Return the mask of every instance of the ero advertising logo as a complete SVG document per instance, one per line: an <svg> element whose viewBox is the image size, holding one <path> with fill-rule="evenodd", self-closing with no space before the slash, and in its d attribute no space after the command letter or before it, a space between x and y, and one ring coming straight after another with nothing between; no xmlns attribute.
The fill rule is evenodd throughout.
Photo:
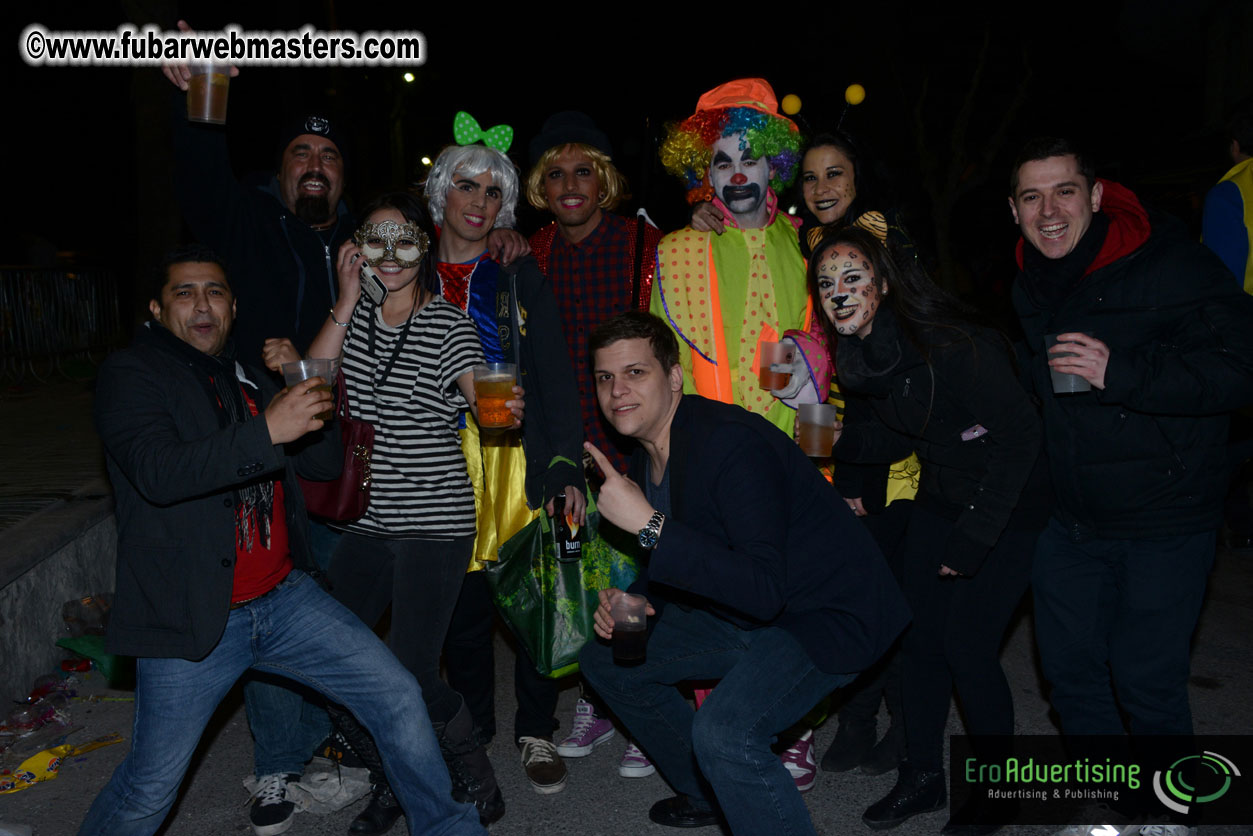
<svg viewBox="0 0 1253 836"><path fill-rule="evenodd" d="M1180 758L1166 770L1155 770L1152 783L1154 792L1161 803L1171 810L1185 815L1193 811L1193 806L1216 801L1224 796L1231 787L1235 777L1241 777L1241 773L1233 761L1215 752L1206 751L1201 755L1191 755Z"/></svg>

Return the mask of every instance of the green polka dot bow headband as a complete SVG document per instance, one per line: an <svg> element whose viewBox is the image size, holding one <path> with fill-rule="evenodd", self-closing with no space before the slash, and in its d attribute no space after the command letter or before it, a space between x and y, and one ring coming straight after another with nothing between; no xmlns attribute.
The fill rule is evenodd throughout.
<svg viewBox="0 0 1253 836"><path fill-rule="evenodd" d="M511 126L505 125L499 125L483 130L475 119L465 111L461 111L456 114L454 121L454 138L457 144L461 146L472 144L480 140L487 146L503 153L507 152L512 142L513 136L513 130Z"/></svg>

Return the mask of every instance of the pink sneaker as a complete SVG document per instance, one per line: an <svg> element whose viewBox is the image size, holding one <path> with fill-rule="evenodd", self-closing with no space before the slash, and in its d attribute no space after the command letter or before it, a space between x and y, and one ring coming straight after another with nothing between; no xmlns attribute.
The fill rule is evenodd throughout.
<svg viewBox="0 0 1253 836"><path fill-rule="evenodd" d="M642 752L633 742L629 742L618 768L620 776L628 778L641 778L654 774L656 770L654 766Z"/></svg>
<svg viewBox="0 0 1253 836"><path fill-rule="evenodd" d="M580 698L576 705L576 710L570 734L556 748L557 753L564 758L574 758L588 756L595 747L611 739L615 733L612 723L608 720L597 717L591 704Z"/></svg>
<svg viewBox="0 0 1253 836"><path fill-rule="evenodd" d="M813 753L813 729L808 730L779 757L793 779L799 792L806 792L813 788L816 781L817 770Z"/></svg>

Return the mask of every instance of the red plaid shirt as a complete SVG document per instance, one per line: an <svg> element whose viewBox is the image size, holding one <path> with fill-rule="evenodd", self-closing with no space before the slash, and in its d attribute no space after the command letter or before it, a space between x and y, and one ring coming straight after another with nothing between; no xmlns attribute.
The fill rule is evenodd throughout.
<svg viewBox="0 0 1253 836"><path fill-rule="evenodd" d="M593 232L577 244L571 244L559 234L555 223L541 229L529 241L541 268L549 278L558 306L579 389L585 437L605 453L620 471L625 471L631 445L610 427L599 411L589 349L590 334L596 326L615 315L631 309L648 310L656 259L656 249L662 235L654 226L644 224L644 245L639 296L633 305L630 297L635 264L636 221L605 211L602 221Z"/></svg>

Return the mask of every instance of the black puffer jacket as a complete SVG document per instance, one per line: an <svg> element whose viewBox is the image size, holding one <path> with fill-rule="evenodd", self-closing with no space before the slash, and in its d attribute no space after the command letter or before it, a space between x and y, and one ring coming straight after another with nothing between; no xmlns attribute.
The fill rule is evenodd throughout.
<svg viewBox="0 0 1253 836"><path fill-rule="evenodd" d="M1135 222L1152 228L1148 238L1131 251L1084 277L1072 291L1050 304L1029 272L1019 273L1012 295L1030 351L1029 372L1043 404L1046 446L1056 497L1053 514L1076 538L1143 539L1215 530L1221 523L1226 474L1227 411L1253 402L1253 299L1245 295L1214 254L1185 236L1181 226L1163 217L1149 216L1129 191L1106 182L1102 208L1113 231ZM1053 396L1044 351L1045 335L1082 330L1110 346L1104 391Z"/></svg>
<svg viewBox="0 0 1253 836"><path fill-rule="evenodd" d="M931 348L929 364L902 334L892 310L881 306L869 338L841 338L837 354L839 377L848 397L844 429L833 451L836 460L867 463L896 461L916 451L922 463L918 503L955 521L954 533L936 562L968 575L976 573L1006 525L1037 457L1041 434L1039 417L1016 377L1005 343L993 333L971 327L969 339L951 330L936 328L923 333ZM883 357L898 357L890 370L858 383L868 370L882 367Z"/></svg>

